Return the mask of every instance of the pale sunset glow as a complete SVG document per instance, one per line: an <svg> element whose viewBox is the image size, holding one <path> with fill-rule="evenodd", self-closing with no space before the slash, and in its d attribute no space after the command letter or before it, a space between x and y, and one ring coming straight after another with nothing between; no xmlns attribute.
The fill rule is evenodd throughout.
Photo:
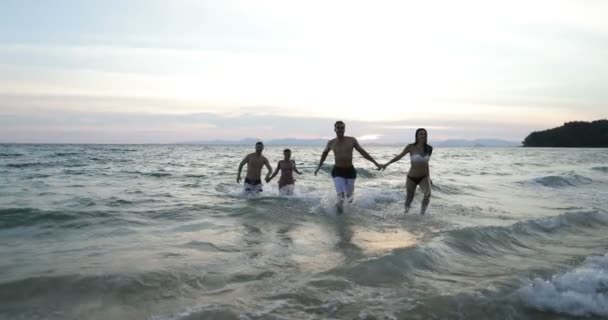
<svg viewBox="0 0 608 320"><path fill-rule="evenodd" d="M238 139L252 135L264 139L290 137L306 139L324 137L333 132L333 122L338 119L348 122L347 133L379 141L402 133L409 137L418 126L442 132L431 137L462 138L496 138L519 141L529 132L561 125L565 121L605 118L606 114L608 68L605 62L608 34L608 4L602 1L458 1L384 1L376 3L357 1L108 1L94 0L83 2L64 1L38 2L7 1L0 14L0 142L73 142L68 135L58 135L58 127L78 133L80 142L99 142L97 132L106 132L114 142L173 142L213 139ZM228 131L222 123L229 120L240 125ZM148 130L168 132L167 136L147 135ZM481 129L476 133L467 133L471 125ZM81 118L93 119L84 127Z"/></svg>
<svg viewBox="0 0 608 320"><path fill-rule="evenodd" d="M376 140L383 136L382 135L376 134L371 134L367 135L361 136L356 139L360 140Z"/></svg>

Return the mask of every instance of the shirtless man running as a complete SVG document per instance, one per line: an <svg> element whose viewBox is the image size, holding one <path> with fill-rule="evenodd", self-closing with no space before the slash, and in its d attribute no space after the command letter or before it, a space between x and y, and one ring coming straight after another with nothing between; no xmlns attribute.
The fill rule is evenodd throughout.
<svg viewBox="0 0 608 320"><path fill-rule="evenodd" d="M265 179L269 179L272 169L266 157L262 156L262 153L264 146L262 142L257 142L255 145L255 152L247 155L241 162L238 169L237 179L236 180L239 184L241 180L241 172L244 165L247 164L247 174L244 183L244 191L251 194L262 192L262 186L261 175L262 167L265 166L269 170Z"/></svg>
<svg viewBox="0 0 608 320"><path fill-rule="evenodd" d="M319 164L314 173L316 175L327 156L330 150L334 152L335 162L332 172L333 179L338 198L336 206L338 213L342 213L344 201L347 197L352 203L354 191L354 185L356 177L356 171L353 165L353 149L357 150L366 160L373 162L379 170L381 167L359 144L356 138L344 135L345 131L345 123L341 121L337 121L334 125L334 130L336 133L336 137L328 142L326 147L321 156Z"/></svg>

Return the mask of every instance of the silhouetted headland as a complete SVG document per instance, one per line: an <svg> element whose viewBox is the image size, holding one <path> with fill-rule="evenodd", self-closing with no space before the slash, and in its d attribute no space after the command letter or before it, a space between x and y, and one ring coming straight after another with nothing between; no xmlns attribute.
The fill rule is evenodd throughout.
<svg viewBox="0 0 608 320"><path fill-rule="evenodd" d="M522 143L524 147L565 147L604 148L608 147L608 120L603 119L590 122L579 121L567 122L563 126L542 131L534 132L528 135Z"/></svg>

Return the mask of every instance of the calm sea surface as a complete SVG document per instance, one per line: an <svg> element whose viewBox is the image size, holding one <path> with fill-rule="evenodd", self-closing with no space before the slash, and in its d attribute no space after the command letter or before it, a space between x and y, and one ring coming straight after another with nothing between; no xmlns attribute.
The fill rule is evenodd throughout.
<svg viewBox="0 0 608 320"><path fill-rule="evenodd" d="M355 199L343 215L335 215L335 194L330 175L332 155L318 176L312 175L324 147L290 147L300 170L294 196L279 196L275 179L265 186L261 197L246 198L235 180L238 164L254 146L125 145L0 145L0 319L447 319L605 319L608 315L608 149L462 148L435 148L431 161L432 197L427 215L419 216L421 195L416 195L411 213L403 214L405 177L409 166L408 156L381 172L357 155L355 164L358 169ZM391 159L401 147L365 147L381 164ZM283 147L267 146L264 152L273 167L282 157Z"/></svg>

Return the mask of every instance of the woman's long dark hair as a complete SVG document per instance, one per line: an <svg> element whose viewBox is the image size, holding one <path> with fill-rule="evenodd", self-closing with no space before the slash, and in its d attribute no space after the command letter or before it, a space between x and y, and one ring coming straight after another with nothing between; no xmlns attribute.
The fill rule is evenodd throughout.
<svg viewBox="0 0 608 320"><path fill-rule="evenodd" d="M433 147L427 144L427 142L425 142L423 150L424 150L424 152L423 156L429 155L429 157L432 153L433 149ZM415 133L415 140L414 144L415 146L418 142L418 133L421 131L423 131L427 133L427 140L428 142L428 132L426 129L422 128L418 128Z"/></svg>

